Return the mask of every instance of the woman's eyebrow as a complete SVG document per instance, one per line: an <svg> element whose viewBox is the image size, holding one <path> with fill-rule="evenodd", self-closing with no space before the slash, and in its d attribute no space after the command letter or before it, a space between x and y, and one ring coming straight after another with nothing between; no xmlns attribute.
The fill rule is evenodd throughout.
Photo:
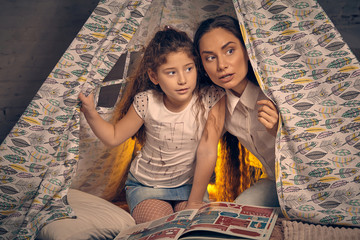
<svg viewBox="0 0 360 240"><path fill-rule="evenodd" d="M229 45L233 43L236 43L234 42L230 41L228 42L224 45L220 48L223 49L224 49Z"/></svg>
<svg viewBox="0 0 360 240"><path fill-rule="evenodd" d="M236 43L234 42L230 41L228 42L221 47L222 51L224 49L229 45L233 43ZM209 51L205 50L200 53L205 54L209 54L213 53L213 51Z"/></svg>

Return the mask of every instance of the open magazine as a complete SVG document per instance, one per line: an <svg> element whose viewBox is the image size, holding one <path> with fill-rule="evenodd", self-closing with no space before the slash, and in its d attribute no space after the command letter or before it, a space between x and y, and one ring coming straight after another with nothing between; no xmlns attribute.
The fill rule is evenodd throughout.
<svg viewBox="0 0 360 240"><path fill-rule="evenodd" d="M120 233L114 240L128 240L132 239L141 240L172 239L257 239L265 240L269 239L272 232L279 213L279 208L251 206L249 205L241 205L229 202L213 202L203 206L199 209L186 210L180 211L163 218L131 227Z"/></svg>

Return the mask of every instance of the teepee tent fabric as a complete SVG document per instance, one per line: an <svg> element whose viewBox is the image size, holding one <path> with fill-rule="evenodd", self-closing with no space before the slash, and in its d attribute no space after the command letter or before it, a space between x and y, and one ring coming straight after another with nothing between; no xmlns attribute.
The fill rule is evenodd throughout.
<svg viewBox="0 0 360 240"><path fill-rule="evenodd" d="M39 231L45 224L58 219L72 217L76 215L67 201L67 192L70 186L102 197L106 187L107 175L114 165L105 161L112 150L107 149L95 138L79 111L77 96L79 92L94 91L101 101L101 91L107 87L119 85L120 94L131 61L147 40L160 26L171 25L192 34L198 22L208 17L221 14L235 15L232 2L208 1L201 2L169 0L149 1L101 0L83 27L61 58L19 120L0 146L0 170L1 176L0 195L1 199L0 208L1 217L0 239L34 239ZM98 110L105 119L109 117L114 106L98 106ZM133 142L129 141L123 148L134 148ZM118 60L123 62L118 67ZM110 74L111 78L105 79ZM112 74L113 69L116 73Z"/></svg>
<svg viewBox="0 0 360 240"><path fill-rule="evenodd" d="M277 137L276 148L276 177L279 200L283 212L288 218L323 224L338 224L360 226L360 160L360 139L359 106L360 74L359 63L317 1L309 0L268 0L256 1L240 0L235 2L236 12L242 27L252 65L259 76L259 82L263 90L276 104L280 113L281 122Z"/></svg>
<svg viewBox="0 0 360 240"><path fill-rule="evenodd" d="M277 105L280 112L281 124L278 132L276 153L278 193L283 213L290 218L325 224L345 224L359 226L360 204L359 195L359 113L359 63L316 1L310 0L272 0L254 1L208 0L204 1L176 0L137 1L101 0L85 24L44 83L15 126L0 147L0 172L1 176L0 195L0 239L33 239L44 224L51 221L76 215L67 202L66 195L70 186L101 196L105 190L113 165L105 160L110 151L102 146L91 132L79 111L77 97L80 91L94 91L98 97L98 109L105 118L109 117L114 106L106 104L102 107L101 92L112 86L120 93L127 73L138 52L152 34L161 26L170 25L187 32L192 36L199 22L209 17L224 14L238 17L252 63L262 89ZM134 148L133 142L128 142L125 148Z"/></svg>
<svg viewBox="0 0 360 240"><path fill-rule="evenodd" d="M161 0L163 1L153 1L146 13L134 36L129 43L127 47L127 53L121 56L113 69L123 68L120 74L113 74L111 70L103 81L102 86L122 84L124 79L121 79L113 81L108 79L113 79L124 78L132 68L133 63L139 55L138 53L153 34L163 26L168 25L187 32L191 38L199 22L209 17L224 14L230 15L236 17L233 5L231 1L188 1L190 0L183 1ZM129 140L126 144L115 149L106 149L93 133L84 119L83 115L80 115L81 124L80 133L80 159L76 174L73 178L72 187L98 196L110 200L116 195L121 183L119 180L124 176L124 172L132 156L132 150L135 146L133 141ZM113 108L113 104L106 104L103 107L98 107L98 110L104 118L110 118ZM97 97L101 106L101 93L102 88L98 88L96 92ZM110 94L118 94L115 91ZM90 152L86 149L94 149Z"/></svg>
<svg viewBox="0 0 360 240"><path fill-rule="evenodd" d="M121 54L125 52L127 44L134 34L151 2L121 1L101 1L39 90L17 123L1 145L0 155L1 161L1 184L0 188L1 206L0 239L33 239L44 224L57 219L75 216L67 201L66 195L79 158L79 109L77 97L80 90L93 89L99 85Z"/></svg>

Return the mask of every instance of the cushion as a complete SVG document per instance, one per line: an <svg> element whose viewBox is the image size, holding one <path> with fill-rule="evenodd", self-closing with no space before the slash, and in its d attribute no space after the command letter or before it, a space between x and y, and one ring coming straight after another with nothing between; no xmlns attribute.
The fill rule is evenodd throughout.
<svg viewBox="0 0 360 240"><path fill-rule="evenodd" d="M75 239L79 240L98 239L112 239L125 228L135 225L135 221L128 212L106 200L96 196L74 189L69 189L68 196L68 200L70 205L73 209L77 218L75 219L62 219L54 221L44 226L36 239L39 240L66 240Z"/></svg>

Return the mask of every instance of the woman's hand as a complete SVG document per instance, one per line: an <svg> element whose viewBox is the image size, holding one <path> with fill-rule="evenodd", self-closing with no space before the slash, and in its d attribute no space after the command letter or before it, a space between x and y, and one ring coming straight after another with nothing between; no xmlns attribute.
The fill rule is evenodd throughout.
<svg viewBox="0 0 360 240"><path fill-rule="evenodd" d="M259 105L263 105L259 108L258 113L258 119L266 128L268 132L274 136L276 136L277 131L278 127L278 119L279 117L277 109L273 102L269 100L261 100L256 103Z"/></svg>

